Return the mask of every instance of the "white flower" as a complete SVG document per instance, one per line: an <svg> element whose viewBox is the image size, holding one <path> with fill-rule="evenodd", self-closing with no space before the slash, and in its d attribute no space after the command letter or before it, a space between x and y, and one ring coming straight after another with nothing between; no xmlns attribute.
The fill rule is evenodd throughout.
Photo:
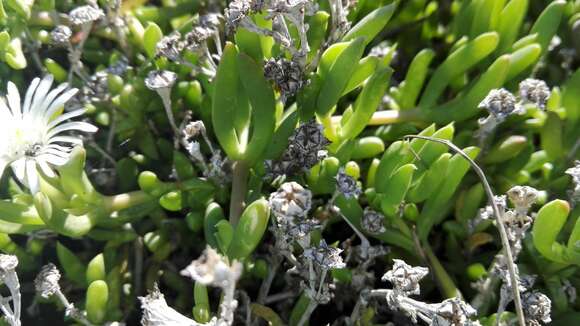
<svg viewBox="0 0 580 326"><path fill-rule="evenodd" d="M59 166L67 163L72 145L82 145L82 140L76 137L60 135L63 132L72 130L87 132L97 132L97 127L85 122L63 122L69 119L82 115L86 110L80 109L62 114L64 104L76 94L77 89L67 89L68 84L62 84L50 91L53 81L52 75L48 75L41 80L35 77L26 93L23 104L21 103L19 91L12 82L8 82L6 100L7 102L0 100L0 175L9 164L16 177L34 193L38 191L39 181L37 170L37 165L44 174L50 177L56 176L51 166Z"/></svg>

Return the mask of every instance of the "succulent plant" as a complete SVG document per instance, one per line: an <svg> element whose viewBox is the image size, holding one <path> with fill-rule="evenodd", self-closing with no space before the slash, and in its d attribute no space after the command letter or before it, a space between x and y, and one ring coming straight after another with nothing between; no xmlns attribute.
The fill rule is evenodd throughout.
<svg viewBox="0 0 580 326"><path fill-rule="evenodd" d="M580 307L575 297L580 285L580 59L580 5L578 1L484 0L426 1L314 0L47 1L0 0L0 252L0 277L7 290L0 304L5 324L64 323L88 325L263 325L347 324L508 325L575 324L580 318ZM381 289L380 272L391 287Z"/></svg>

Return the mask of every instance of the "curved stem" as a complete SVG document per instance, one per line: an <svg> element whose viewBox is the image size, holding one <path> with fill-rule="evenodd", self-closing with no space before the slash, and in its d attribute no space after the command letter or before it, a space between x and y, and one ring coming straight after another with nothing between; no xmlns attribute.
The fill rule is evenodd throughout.
<svg viewBox="0 0 580 326"><path fill-rule="evenodd" d="M518 319L519 326L525 326L525 319L518 285L519 283L515 265L506 230L502 220L502 215L494 199L494 195L490 185L482 169L462 150L451 142L446 140L424 136L412 135L408 135L404 137L404 139L413 138L417 138L440 143L445 145L460 155L468 161L480 179L483 185L494 213L496 220L496 225L499 231L504 253L506 257L511 286L514 298L515 308Z"/></svg>
<svg viewBox="0 0 580 326"><path fill-rule="evenodd" d="M310 319L310 317L317 306L318 305L316 301L312 299L308 299L310 300L306 309L300 319L297 325L297 326L301 326L305 325L308 320Z"/></svg>
<svg viewBox="0 0 580 326"><path fill-rule="evenodd" d="M433 270L439 286L444 295L448 298L458 297L462 298L461 292L459 290L455 285L453 281L439 260L433 252L429 244L425 243L421 246L425 254L429 264Z"/></svg>

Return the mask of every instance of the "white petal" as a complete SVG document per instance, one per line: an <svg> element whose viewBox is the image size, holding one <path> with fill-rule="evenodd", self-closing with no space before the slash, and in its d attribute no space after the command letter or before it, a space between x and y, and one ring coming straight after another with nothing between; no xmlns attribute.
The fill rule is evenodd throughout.
<svg viewBox="0 0 580 326"><path fill-rule="evenodd" d="M44 148L42 154L52 155L57 156L63 158L67 158L69 157L69 153L67 152L61 151L57 149L51 148Z"/></svg>
<svg viewBox="0 0 580 326"><path fill-rule="evenodd" d="M20 95L18 90L15 84L11 82L8 82L7 87L7 97L8 103L14 117L19 119L22 115L20 100Z"/></svg>
<svg viewBox="0 0 580 326"><path fill-rule="evenodd" d="M87 109L79 109L77 110L71 111L64 114L51 121L47 126L49 129L68 119L76 117L81 115L85 113Z"/></svg>
<svg viewBox="0 0 580 326"><path fill-rule="evenodd" d="M45 99L52 85L53 81L53 75L48 75L43 78L38 86L33 98L32 103L30 109L30 113L34 116L42 113L41 108L41 104Z"/></svg>
<svg viewBox="0 0 580 326"><path fill-rule="evenodd" d="M24 114L25 114L30 111L30 106L34 92L35 92L40 81L40 78L34 78L31 83L27 90L22 110Z"/></svg>
<svg viewBox="0 0 580 326"><path fill-rule="evenodd" d="M55 127L48 132L48 137L51 138L55 135L56 135L64 131L72 130L76 130L86 132L91 132L89 133L95 132L99 129L95 126L85 122L75 121L73 122L69 122Z"/></svg>
<svg viewBox="0 0 580 326"><path fill-rule="evenodd" d="M51 118L58 109L59 109L78 92L78 89L74 88L65 92L52 102L50 106L44 113L44 119L47 120Z"/></svg>
<svg viewBox="0 0 580 326"><path fill-rule="evenodd" d="M3 120L12 119L12 113L11 111L6 104L3 98L0 98L0 118Z"/></svg>
<svg viewBox="0 0 580 326"><path fill-rule="evenodd" d="M46 161L48 163L52 165L59 166L66 164L68 162L68 158L64 158L50 154L42 154L38 156L37 159Z"/></svg>
<svg viewBox="0 0 580 326"><path fill-rule="evenodd" d="M52 148L65 153L68 153L73 149L69 146L63 146L56 144L50 144L45 147L46 149L51 148Z"/></svg>
<svg viewBox="0 0 580 326"><path fill-rule="evenodd" d="M45 98L43 102L39 104L38 113L38 118L41 119L47 120L51 118L51 116L45 116L45 114L44 114L55 98L56 98L68 87L68 83L63 83L58 86L49 93L48 94Z"/></svg>
<svg viewBox="0 0 580 326"><path fill-rule="evenodd" d="M47 162L41 159L37 159L37 162L43 173L47 176L51 178L55 177L56 175L52 169L47 163Z"/></svg>
<svg viewBox="0 0 580 326"><path fill-rule="evenodd" d="M39 190L39 178L38 173L36 169L36 161L31 159L26 161L26 175L27 185L31 193L34 194L38 192Z"/></svg>
<svg viewBox="0 0 580 326"><path fill-rule="evenodd" d="M11 167L13 171L15 176L21 183L26 184L25 179L26 159L22 158L15 161L11 164Z"/></svg>
<svg viewBox="0 0 580 326"><path fill-rule="evenodd" d="M58 142L62 142L75 144L82 145L83 142L82 141L80 138L71 136L53 136L55 137L51 137L48 142L50 144Z"/></svg>

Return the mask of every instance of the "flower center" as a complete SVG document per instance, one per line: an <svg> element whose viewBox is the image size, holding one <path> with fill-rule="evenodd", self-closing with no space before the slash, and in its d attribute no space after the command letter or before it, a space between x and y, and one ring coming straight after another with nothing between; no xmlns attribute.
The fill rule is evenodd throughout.
<svg viewBox="0 0 580 326"><path fill-rule="evenodd" d="M4 153L12 160L16 160L23 157L32 158L39 155L43 147L43 130L38 125L33 123L28 125L23 122L13 126L7 126L9 129L7 133L9 136L6 143L4 143L5 148Z"/></svg>
<svg viewBox="0 0 580 326"><path fill-rule="evenodd" d="M24 154L27 157L31 157L31 158L35 157L39 154L42 149L42 145L39 143L29 144L25 149Z"/></svg>

